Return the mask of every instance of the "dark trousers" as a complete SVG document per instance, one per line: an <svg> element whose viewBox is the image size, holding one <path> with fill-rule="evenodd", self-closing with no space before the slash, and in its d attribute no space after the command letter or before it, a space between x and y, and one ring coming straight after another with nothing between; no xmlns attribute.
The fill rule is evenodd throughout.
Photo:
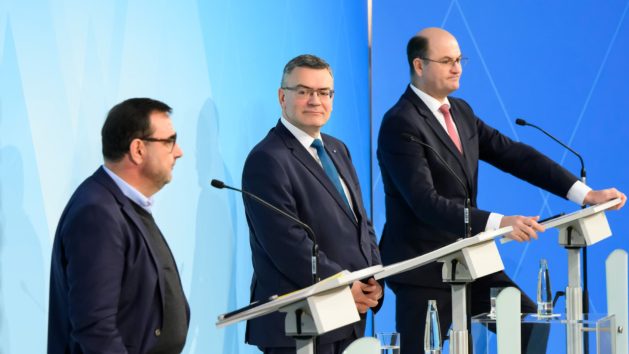
<svg viewBox="0 0 629 354"><path fill-rule="evenodd" d="M452 320L452 300L450 288L431 288L395 283L387 283L396 296L396 329L400 334L401 346L401 354L414 354L423 353L423 343L426 314L428 300L437 300L437 305L439 316L442 339L446 339ZM468 310L473 316L490 311L490 287L518 287L505 273L501 272L478 279L469 286L467 291L468 299ZM538 354L546 352L549 328L544 325L523 324L522 329L522 353L533 353ZM521 306L522 313L533 313L537 311L536 304L522 291ZM495 325L488 328L495 332ZM468 329L470 329L468 317Z"/></svg>
<svg viewBox="0 0 629 354"><path fill-rule="evenodd" d="M356 338L347 338L343 340L325 344L317 344L317 354L341 354ZM296 354L296 348L294 347L289 348L260 348L264 354Z"/></svg>

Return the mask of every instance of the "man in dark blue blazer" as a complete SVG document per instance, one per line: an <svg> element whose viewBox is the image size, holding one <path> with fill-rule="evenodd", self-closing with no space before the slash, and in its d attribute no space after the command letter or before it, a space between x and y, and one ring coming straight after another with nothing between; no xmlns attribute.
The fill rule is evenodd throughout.
<svg viewBox="0 0 629 354"><path fill-rule="evenodd" d="M626 201L626 196L615 189L596 191L592 190L563 168L529 146L511 140L479 119L465 101L447 96L458 89L463 59L456 39L445 30L428 27L410 40L407 49L412 82L399 100L384 116L378 138L378 157L385 191L386 221L380 245L384 264L389 264L413 258L452 243L464 235L463 218L465 197L468 193L471 200L470 222L473 234L500 227L512 226L514 230L507 236L519 241L529 240L545 229L537 222L538 216L505 216L480 209L476 206L478 175L478 161L482 160L550 192L580 204L594 204L619 197ZM435 263L389 279L387 283L396 295L396 326L401 335L401 353L420 353L428 299L436 299L441 320L441 332L445 334L451 322L451 293L441 278L441 264ZM473 315L488 311L490 287L516 286L503 271L477 280L471 286L471 311ZM522 312L536 312L536 304L524 295L522 301ZM429 145L434 151L421 145L417 141ZM457 181L458 176L464 186Z"/></svg>
<svg viewBox="0 0 629 354"><path fill-rule="evenodd" d="M189 308L183 291L174 259L166 242L151 214L152 196L170 181L175 161L184 154L176 142L176 134L169 116L171 108L164 103L146 98L137 98L124 101L111 109L102 129L102 147L105 163L79 186L70 199L59 221L53 245L50 283L48 349L48 354L115 353L180 353L185 343L189 319Z"/></svg>
<svg viewBox="0 0 629 354"><path fill-rule="evenodd" d="M344 270L354 271L381 263L373 228L364 208L358 179L346 147L341 141L320 132L330 117L334 93L332 73L328 64L320 58L308 54L293 58L285 67L278 95L283 114L280 121L250 153L244 167L242 182L244 189L257 195L312 227L319 247L318 275L323 279ZM311 251L313 242L303 228L294 222L244 197L245 208L250 231L250 240L254 271L251 287L251 300L263 300L275 294L285 294L312 284L311 267ZM246 342L257 346L266 353L295 353L295 340L284 335L284 313L275 313L247 322ZM318 354L339 353L356 338L363 336L365 321L361 315L361 321L338 329L319 337ZM370 308L378 308L382 295L382 288L373 278L366 283L356 281L351 288L357 308L362 315Z"/></svg>

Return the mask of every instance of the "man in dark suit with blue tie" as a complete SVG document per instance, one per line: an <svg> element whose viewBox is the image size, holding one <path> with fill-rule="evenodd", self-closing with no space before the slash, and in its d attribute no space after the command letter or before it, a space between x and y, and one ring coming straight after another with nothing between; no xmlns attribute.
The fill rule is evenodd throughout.
<svg viewBox="0 0 629 354"><path fill-rule="evenodd" d="M48 349L48 354L115 353L156 353L171 354L180 353L185 343L189 320L189 309L182 287L174 258L151 213L153 195L171 180L175 161L184 154L176 142L176 134L169 116L172 108L161 102L146 98L135 98L124 101L111 109L102 128L102 149L105 163L80 185L70 199L59 221L53 245L50 283Z"/></svg>
<svg viewBox="0 0 629 354"><path fill-rule="evenodd" d="M257 195L310 226L314 231L319 248L318 274L323 279L344 270L354 271L381 263L373 229L364 208L358 180L347 148L341 141L320 132L330 117L334 95L332 71L325 61L313 55L301 55L286 63L278 92L282 115L279 122L250 153L244 166L242 182L243 189ZM251 301L262 300L276 294L284 294L311 285L311 252L313 241L303 228L288 218L277 214L244 196L244 201L249 228L254 272L251 287ZM267 354L280 354L295 353L295 340L284 335L284 313L275 313L247 322L246 342L257 346ZM319 337L318 354L339 354L355 339L364 335L365 319L361 314L361 321L338 329ZM382 297L382 288L373 278L365 283L356 281L351 288L357 308L362 315L370 308L378 308Z"/></svg>
<svg viewBox="0 0 629 354"><path fill-rule="evenodd" d="M536 233L545 230L537 221L539 216L505 216L480 209L476 204L477 193L478 161L482 160L550 192L580 204L594 204L621 197L624 203L626 196L615 189L593 191L566 170L529 146L509 139L477 117L466 101L448 96L458 88L464 60L457 41L449 32L438 28L427 28L408 41L407 52L411 75L411 83L399 100L384 116L378 138L378 158L385 190L386 221L380 245L384 264L389 264L412 258L445 246L463 236L464 200L468 194L471 201L470 220L473 235L486 230L512 226L514 230L507 236L518 241L525 241L537 237ZM451 296L449 287L441 281L441 264L436 263L388 279L387 283L396 295L396 326L401 335L401 353L414 354L423 352L422 343L428 299L436 299L440 316L441 333L445 334L451 322ZM476 280L471 287L471 311L473 315L488 311L490 287L517 286L503 271ZM536 304L524 294L521 309L526 313L536 312ZM523 344L526 348L527 333L523 334ZM429 145L430 149L418 143Z"/></svg>

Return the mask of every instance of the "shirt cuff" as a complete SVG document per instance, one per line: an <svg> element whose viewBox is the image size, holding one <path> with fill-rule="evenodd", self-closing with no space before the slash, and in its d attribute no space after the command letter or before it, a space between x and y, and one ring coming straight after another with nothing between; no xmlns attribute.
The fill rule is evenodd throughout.
<svg viewBox="0 0 629 354"><path fill-rule="evenodd" d="M583 205L586 196L588 192L593 189L589 187L581 181L576 181L569 190L566 197L569 200L580 205Z"/></svg>
<svg viewBox="0 0 629 354"><path fill-rule="evenodd" d="M504 215L492 212L489 216L487 222L485 229L485 231L490 231L499 229L500 227L501 222Z"/></svg>

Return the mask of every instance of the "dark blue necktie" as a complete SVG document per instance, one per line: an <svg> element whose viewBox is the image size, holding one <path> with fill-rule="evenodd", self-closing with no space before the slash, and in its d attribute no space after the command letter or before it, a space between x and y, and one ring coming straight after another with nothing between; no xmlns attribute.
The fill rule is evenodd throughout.
<svg viewBox="0 0 629 354"><path fill-rule="evenodd" d="M317 153L323 168L325 172L330 180L334 185L344 201L348 207L350 206L344 191L342 187L340 177L337 170L329 156L326 151L321 140L316 138L310 146L313 147L317 150Z"/></svg>

